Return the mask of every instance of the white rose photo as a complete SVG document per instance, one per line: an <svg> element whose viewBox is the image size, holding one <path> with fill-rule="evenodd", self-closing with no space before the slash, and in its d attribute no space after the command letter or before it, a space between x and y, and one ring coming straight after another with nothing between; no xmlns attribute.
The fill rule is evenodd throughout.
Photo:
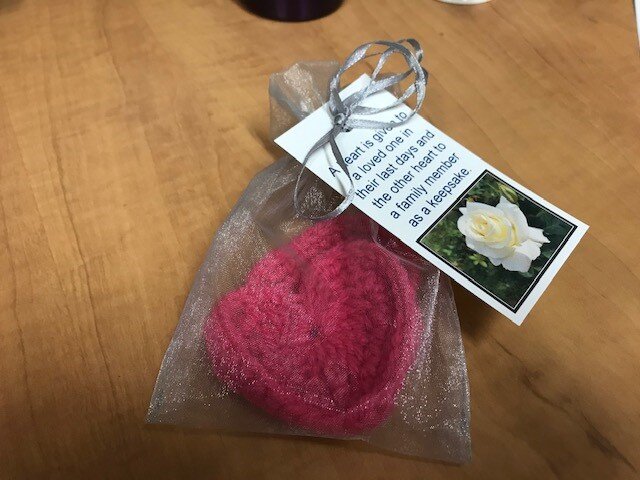
<svg viewBox="0 0 640 480"><path fill-rule="evenodd" d="M536 281L575 228L573 224L544 207L514 188L508 185L489 172L485 172L462 196L457 203L418 239L420 244L454 267L479 286L510 308L515 309L523 300L531 285Z"/></svg>
<svg viewBox="0 0 640 480"><path fill-rule="evenodd" d="M471 249L487 257L494 266L500 265L508 271L528 272L531 266L532 261L540 256L542 244L549 242L542 229L529 226L524 215L517 205L508 201L505 197L501 196L499 202L495 207L479 202L468 202L466 207L460 208L462 215L458 220L457 225L459 230L465 237L466 245Z"/></svg>

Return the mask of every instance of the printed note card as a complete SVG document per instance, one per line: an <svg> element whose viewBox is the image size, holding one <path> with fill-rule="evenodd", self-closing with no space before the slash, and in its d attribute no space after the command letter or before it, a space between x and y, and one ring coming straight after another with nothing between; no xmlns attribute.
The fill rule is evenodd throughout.
<svg viewBox="0 0 640 480"><path fill-rule="evenodd" d="M357 129L338 135L337 141L356 186L354 205L464 287L519 325L523 320L587 230L588 226L549 203L500 172L416 114L407 122L393 128L379 129ZM331 118L326 104L276 139L276 143L301 162L318 138L332 128ZM327 147L311 155L307 167L340 193L346 191L348 180ZM410 115L411 109L405 105L375 115L375 120L400 122ZM384 90L366 99L364 105L373 107L386 105L396 97ZM343 98L365 86L369 78L365 74L341 92Z"/></svg>

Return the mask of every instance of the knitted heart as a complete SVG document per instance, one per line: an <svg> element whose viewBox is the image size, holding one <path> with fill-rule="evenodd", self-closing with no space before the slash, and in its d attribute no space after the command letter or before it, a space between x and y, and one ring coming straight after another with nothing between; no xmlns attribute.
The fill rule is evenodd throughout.
<svg viewBox="0 0 640 480"><path fill-rule="evenodd" d="M223 382L252 403L284 421L323 433L343 435L357 434L376 427L390 415L395 398L414 359L422 329L416 298L417 280L398 259L370 240L364 232L364 218L344 215L337 219L318 223L284 246L269 253L251 269L243 286L223 297L213 309L205 325L205 343L214 373Z"/></svg>

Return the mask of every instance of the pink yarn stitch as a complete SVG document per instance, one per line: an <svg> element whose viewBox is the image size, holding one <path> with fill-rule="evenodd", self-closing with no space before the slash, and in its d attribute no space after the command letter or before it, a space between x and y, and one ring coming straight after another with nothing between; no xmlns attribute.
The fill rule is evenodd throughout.
<svg viewBox="0 0 640 480"><path fill-rule="evenodd" d="M318 223L284 246L270 252L251 269L243 286L223 297L213 309L205 325L205 342L214 373L223 382L252 403L284 421L323 433L349 435L361 433L377 426L389 416L408 370L413 363L422 329L416 298L417 274L410 274L402 263L368 238L364 217L343 215L337 219Z"/></svg>

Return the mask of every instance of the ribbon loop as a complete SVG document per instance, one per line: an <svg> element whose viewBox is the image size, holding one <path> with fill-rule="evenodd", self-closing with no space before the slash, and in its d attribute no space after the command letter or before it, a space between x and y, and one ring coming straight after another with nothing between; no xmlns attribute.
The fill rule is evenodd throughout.
<svg viewBox="0 0 640 480"><path fill-rule="evenodd" d="M294 192L294 206L298 215L314 220L323 220L333 218L339 215L352 204L355 193L355 184L337 144L336 137L341 133L345 133L357 128L375 129L392 128L405 123L419 110L425 98L428 73L420 64L423 58L423 51L418 41L410 38L400 40L396 42L381 40L366 43L356 48L347 58L330 81L328 107L333 120L333 127L314 144L306 155L302 163L302 167L297 179ZM299 194L301 179L311 155L328 144L337 163L348 179L349 187L342 202L332 211L319 216L307 215L301 208ZM358 91L343 99L339 95L341 88L341 77L349 69L363 59L379 57L368 84ZM399 84L413 74L413 81L396 100L382 107L368 107L362 104L367 97ZM390 122L367 119L363 117L377 114L399 106L415 94L416 98L415 106L406 119ZM394 54L400 54L408 65L404 72L379 76L387 60ZM381 51L368 53L370 49L381 46L385 48Z"/></svg>

